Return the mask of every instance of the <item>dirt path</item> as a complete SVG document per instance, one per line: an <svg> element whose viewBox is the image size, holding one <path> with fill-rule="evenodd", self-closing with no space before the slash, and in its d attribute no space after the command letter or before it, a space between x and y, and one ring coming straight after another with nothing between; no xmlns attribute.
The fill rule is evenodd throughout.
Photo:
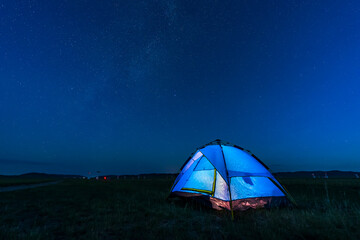
<svg viewBox="0 0 360 240"><path fill-rule="evenodd" d="M56 184L62 181L56 181L54 182L50 182L35 184L22 185L12 186L4 187L0 187L0 192L4 192L20 190L26 189L39 187L51 185Z"/></svg>

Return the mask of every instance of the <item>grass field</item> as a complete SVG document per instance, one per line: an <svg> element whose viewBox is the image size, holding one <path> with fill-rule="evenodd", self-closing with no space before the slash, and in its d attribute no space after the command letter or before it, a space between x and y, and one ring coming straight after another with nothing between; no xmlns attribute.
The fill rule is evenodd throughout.
<svg viewBox="0 0 360 240"><path fill-rule="evenodd" d="M236 220L232 221L229 213L205 209L197 205L165 201L173 180L167 179L143 179L139 180L120 180L107 182L90 180L68 180L56 185L12 192L0 193L0 239L235 239L360 239L360 179L295 179L281 180L291 193L298 203L299 208L265 209L243 212L236 214Z"/></svg>
<svg viewBox="0 0 360 240"><path fill-rule="evenodd" d="M27 178L9 177L0 177L0 187L4 187L22 185L28 185L42 183L55 181L58 179L47 179L31 178Z"/></svg>

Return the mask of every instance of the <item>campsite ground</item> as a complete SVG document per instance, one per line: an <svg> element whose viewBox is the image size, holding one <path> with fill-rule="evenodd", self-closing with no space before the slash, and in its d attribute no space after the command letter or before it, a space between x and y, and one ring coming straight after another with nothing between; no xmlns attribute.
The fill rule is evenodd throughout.
<svg viewBox="0 0 360 240"><path fill-rule="evenodd" d="M7 177L1 176L0 179L0 187L5 187L21 185L27 185L44 183L48 182L55 181L54 179L42 179L30 178L12 177Z"/></svg>
<svg viewBox="0 0 360 240"><path fill-rule="evenodd" d="M250 239L360 239L360 179L285 179L281 180L291 193L298 203L299 208L290 208L249 211L237 214L235 221L231 221L229 213L209 210L196 205L164 201L174 180L167 178L104 181L86 180L66 180L56 185L18 191L0 193L0 239L125 239L217 239L221 238Z"/></svg>

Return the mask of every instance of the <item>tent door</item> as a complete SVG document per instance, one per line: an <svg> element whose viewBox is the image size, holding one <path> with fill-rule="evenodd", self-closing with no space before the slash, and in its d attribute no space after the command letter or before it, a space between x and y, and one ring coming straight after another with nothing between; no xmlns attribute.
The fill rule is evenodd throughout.
<svg viewBox="0 0 360 240"><path fill-rule="evenodd" d="M212 169L214 170L198 171L194 171L185 185L181 190L193 191L203 193L210 194L208 195L214 196L215 191L216 179L216 169ZM210 177L210 173L214 175Z"/></svg>

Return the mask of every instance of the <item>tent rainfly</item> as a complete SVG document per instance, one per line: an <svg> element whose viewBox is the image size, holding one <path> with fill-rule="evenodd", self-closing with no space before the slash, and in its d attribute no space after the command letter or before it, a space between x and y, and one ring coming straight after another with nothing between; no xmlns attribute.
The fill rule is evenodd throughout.
<svg viewBox="0 0 360 240"><path fill-rule="evenodd" d="M214 209L220 210L225 209L229 210L233 213L234 210L244 211L250 208L259 208L277 206L285 206L295 202L288 192L270 172L268 167L263 163L251 152L240 147L218 139L197 149L184 164L173 185L170 193L169 198L177 197L194 199L201 202Z"/></svg>

